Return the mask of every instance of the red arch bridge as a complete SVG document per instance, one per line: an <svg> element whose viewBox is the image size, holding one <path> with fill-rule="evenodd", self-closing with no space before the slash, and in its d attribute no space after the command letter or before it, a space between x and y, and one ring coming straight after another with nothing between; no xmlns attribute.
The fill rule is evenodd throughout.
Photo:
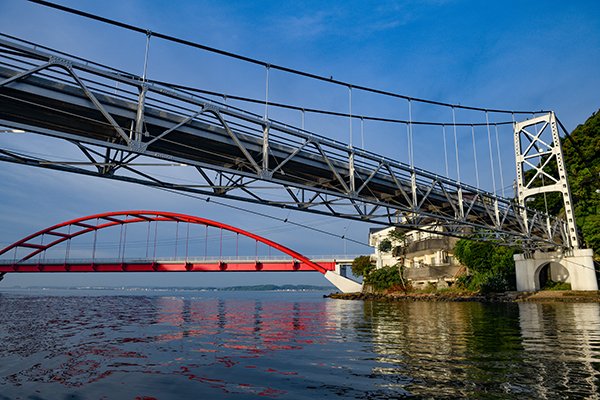
<svg viewBox="0 0 600 400"><path fill-rule="evenodd" d="M317 271L343 292L361 291L361 284L344 276L343 268L351 259L323 259L313 260L285 246L253 233L222 223L190 215L168 212L139 210L102 213L79 218L53 225L23 238L0 250L0 280L7 273L98 272L250 272L267 271L272 272ZM160 245L158 227L164 223L175 223L175 257L160 257ZM107 258L98 233L103 230L110 231L113 239L118 235L118 256L114 257L114 249L109 252L113 257ZM190 245L194 237L190 235L190 226L205 226L204 254L198 257L194 252L198 246ZM208 256L208 227L218 229L219 256ZM145 240L127 241L127 229L132 224L145 226ZM223 234L235 235L236 256L223 255ZM254 243L255 255L251 257L239 257L240 237ZM142 253L134 257L127 255L127 247L135 247L134 243ZM258 255L259 243L268 249L269 256ZM183 256L177 257L178 248L183 252ZM269 255L273 249L278 255ZM180 223L186 228L180 229Z"/></svg>

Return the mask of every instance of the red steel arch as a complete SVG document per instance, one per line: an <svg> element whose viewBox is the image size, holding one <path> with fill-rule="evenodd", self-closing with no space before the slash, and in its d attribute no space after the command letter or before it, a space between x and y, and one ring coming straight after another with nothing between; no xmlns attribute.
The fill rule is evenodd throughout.
<svg viewBox="0 0 600 400"><path fill-rule="evenodd" d="M102 213L83 217L57 224L32 234L6 247L0 251L0 256L18 248L23 248L31 250L28 254L20 259L17 263L30 259L36 255L54 246L78 236L103 229L119 225L144 222L179 222L203 225L214 227L237 233L263 243L284 253L303 263L324 275L328 270L292 249L250 232L212 220L184 214L169 212L141 210L121 211ZM56 238L44 245L40 239L47 236ZM67 227L68 233L59 232Z"/></svg>

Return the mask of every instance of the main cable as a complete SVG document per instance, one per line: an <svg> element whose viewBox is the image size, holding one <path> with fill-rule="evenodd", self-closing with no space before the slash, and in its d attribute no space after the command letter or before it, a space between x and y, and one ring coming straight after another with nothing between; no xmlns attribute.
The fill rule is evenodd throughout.
<svg viewBox="0 0 600 400"><path fill-rule="evenodd" d="M249 111L226 103L227 100L233 100L255 104L265 105L265 100L209 90L153 79L139 77L129 72L116 69L100 63L60 51L56 49L21 39L10 35L0 34L2 36L25 43L29 45L75 59L82 63L94 65L109 70L122 76L132 79L138 79L146 83L166 87L203 100L212 102L224 107L251 115L257 118L264 118L264 116ZM315 108L309 108L286 103L275 102L269 101L268 105L273 107L330 116L389 123L395 123L407 125L438 126L450 125L450 122L427 121L413 121L391 118L371 116L360 114L352 114ZM38 65L18 59L3 54L4 58L34 67ZM483 126L487 123L469 122L456 122L457 126ZM513 120L494 122L498 125L513 125ZM103 87L109 87L105 84L89 80L91 79L82 78L86 82L90 82ZM217 101L206 96L212 96L224 99L224 101ZM0 62L0 64L11 67L16 67L16 65ZM59 75L69 76L65 72L55 71ZM271 122L287 124L271 119ZM66 83L66 80L54 77ZM43 73L39 74L43 76L50 76ZM300 130L305 131L303 124Z"/></svg>
<svg viewBox="0 0 600 400"><path fill-rule="evenodd" d="M532 111L493 109L478 107L460 105L402 95L397 93L387 91L354 84L347 82L291 68L271 63L212 47L173 36L153 31L140 27L79 10L43 0L27 0L30 2L79 16L115 26L146 35L150 32L154 37L217 54L249 63L275 69L284 72L334 84L339 86L352 87L359 90L391 97L399 98L434 105L446 107L453 107L467 110L480 111L485 111L497 113L532 114L533 113L547 113L547 110Z"/></svg>

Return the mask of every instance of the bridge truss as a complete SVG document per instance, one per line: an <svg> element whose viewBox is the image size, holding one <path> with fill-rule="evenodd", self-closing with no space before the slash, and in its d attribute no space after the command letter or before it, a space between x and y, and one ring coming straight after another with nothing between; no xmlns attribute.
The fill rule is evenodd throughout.
<svg viewBox="0 0 600 400"><path fill-rule="evenodd" d="M70 161L21 153L5 148L0 150L0 161L100 177L182 192L218 197L407 229L416 229L460 237L471 236L534 248L570 247L572 239L564 222L535 210L527 210L524 204L436 174L282 123L233 107L174 85L153 81L12 37L0 35L0 125L60 139L80 151L80 161ZM194 183L168 180L155 173L148 159L155 163L189 165L197 171Z"/></svg>

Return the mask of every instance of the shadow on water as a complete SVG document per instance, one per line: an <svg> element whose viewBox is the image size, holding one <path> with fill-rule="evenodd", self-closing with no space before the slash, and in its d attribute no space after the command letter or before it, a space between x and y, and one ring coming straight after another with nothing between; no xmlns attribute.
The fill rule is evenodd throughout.
<svg viewBox="0 0 600 400"><path fill-rule="evenodd" d="M586 398L597 394L600 359L600 309L598 304L528 304L433 303L421 302L387 303L320 299L318 294L209 294L200 295L154 296L96 296L0 295L0 399L193 398L315 398L328 397L381 399L404 397L431 398Z"/></svg>

